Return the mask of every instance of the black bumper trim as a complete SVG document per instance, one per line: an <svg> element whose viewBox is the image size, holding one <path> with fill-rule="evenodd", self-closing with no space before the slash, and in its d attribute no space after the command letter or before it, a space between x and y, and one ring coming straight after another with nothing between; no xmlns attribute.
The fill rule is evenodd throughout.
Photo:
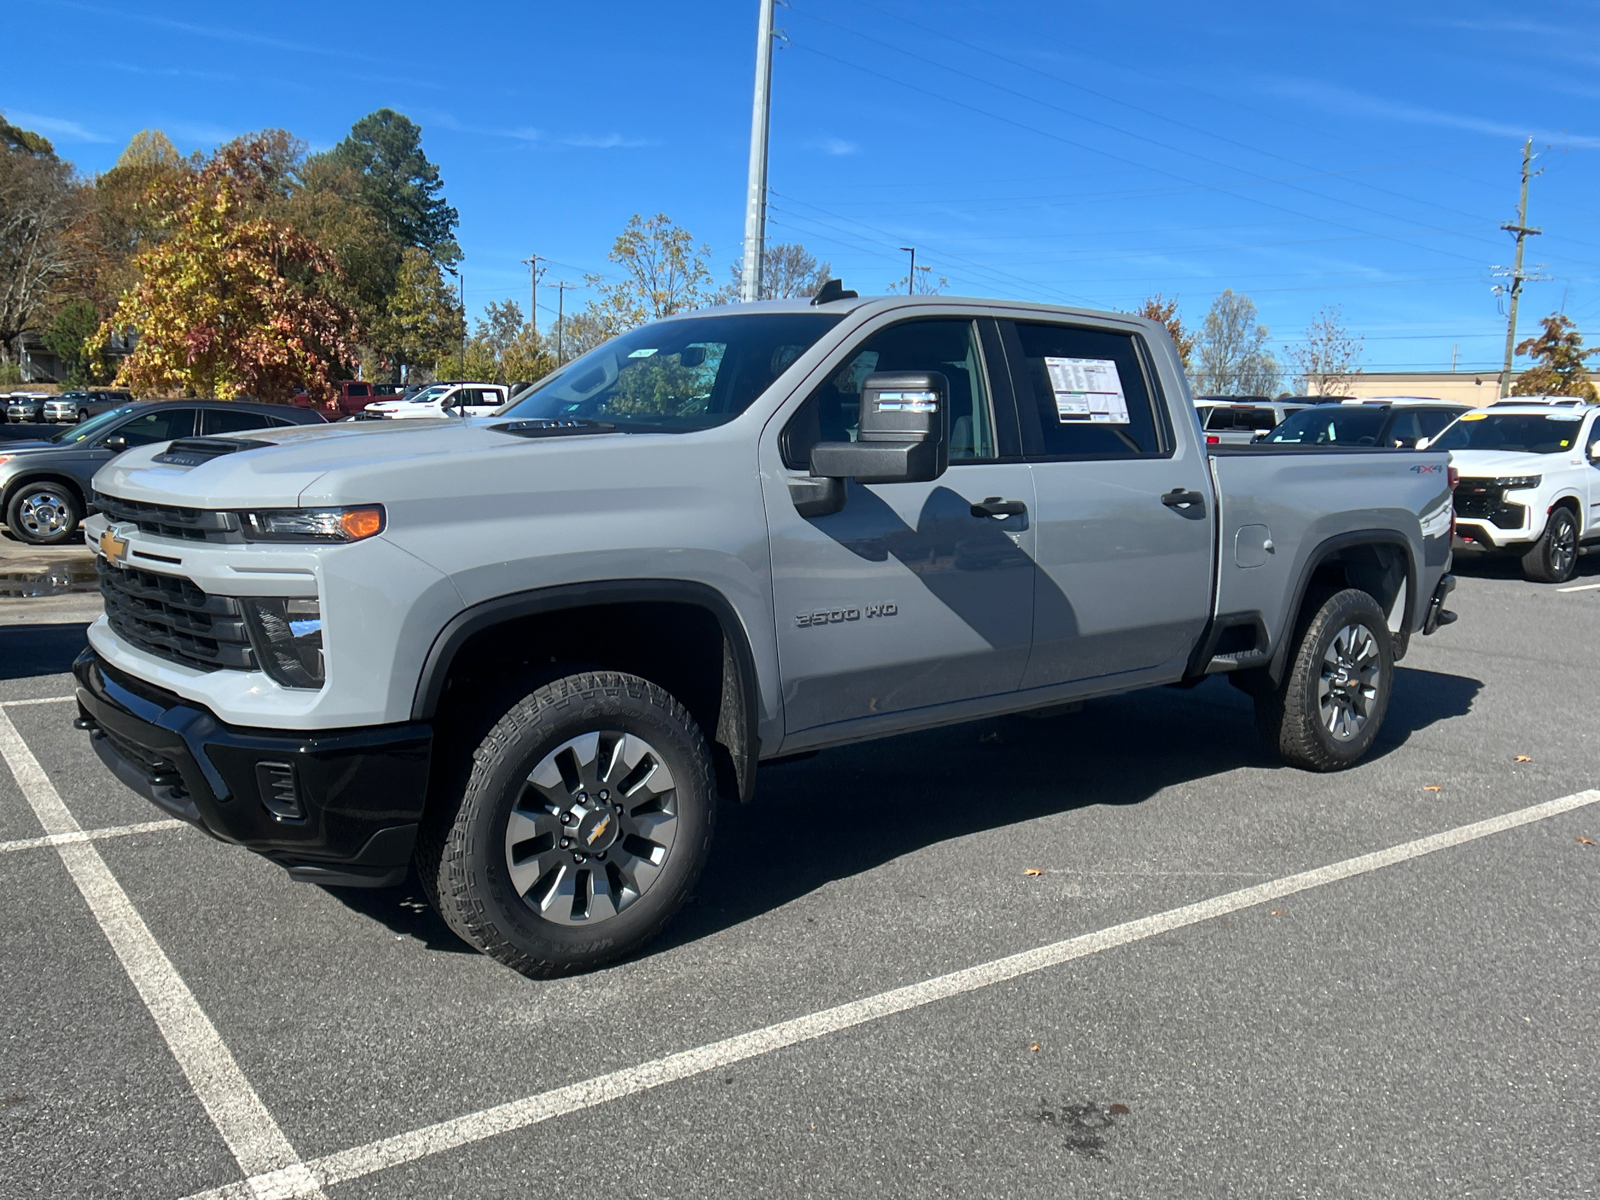
<svg viewBox="0 0 1600 1200"><path fill-rule="evenodd" d="M217 838L247 847L278 862L300 878L372 886L398 881L409 860L426 797L432 726L417 722L361 728L302 732L229 726L201 706L117 670L87 648L74 664L81 725L90 731L95 752L120 781L170 816L184 820ZM292 762L305 810L304 820L284 821L270 811L259 796L255 768L259 761Z"/></svg>

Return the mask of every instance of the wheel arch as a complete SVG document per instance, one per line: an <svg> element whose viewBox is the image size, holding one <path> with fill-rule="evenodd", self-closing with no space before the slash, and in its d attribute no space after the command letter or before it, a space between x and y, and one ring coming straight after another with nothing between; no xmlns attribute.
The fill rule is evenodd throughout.
<svg viewBox="0 0 1600 1200"><path fill-rule="evenodd" d="M1370 529L1343 533L1325 539L1304 559L1270 662L1265 668L1274 686L1282 682L1291 648L1309 619L1308 603L1314 611L1332 591L1342 590L1336 583L1368 591L1388 613L1404 584L1406 609L1401 618L1401 628L1395 635L1395 659L1402 657L1410 636L1418 605L1419 572L1411 543L1399 530Z"/></svg>
<svg viewBox="0 0 1600 1200"><path fill-rule="evenodd" d="M731 602L714 587L693 581L662 579L627 579L555 586L496 597L461 611L437 634L425 658L412 704L412 720L434 720L441 712L451 680L490 650L496 635L517 637L521 651L542 657L546 650L556 649L550 660L629 671L663 686L689 708L711 742L720 791L743 802L751 797L760 752L758 675L748 632ZM647 634L681 633L668 648L653 647L654 653L623 652L615 656L596 640L594 627L606 620L647 626ZM711 645L710 629L715 629L721 646Z"/></svg>
<svg viewBox="0 0 1600 1200"><path fill-rule="evenodd" d="M29 484L44 482L56 483L62 485L71 492L87 516L88 502L83 486L68 474L48 468L40 468L32 471L21 473L7 482L0 496L0 511L9 506L17 491Z"/></svg>

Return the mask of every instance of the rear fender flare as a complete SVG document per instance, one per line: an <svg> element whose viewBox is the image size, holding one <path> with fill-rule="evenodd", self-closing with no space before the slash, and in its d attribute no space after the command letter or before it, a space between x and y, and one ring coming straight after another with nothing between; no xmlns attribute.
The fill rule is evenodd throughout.
<svg viewBox="0 0 1600 1200"><path fill-rule="evenodd" d="M1419 573L1411 544L1404 534L1396 530L1371 529L1346 532L1327 538L1316 546L1303 562L1267 672L1274 684L1281 683L1303 603L1316 570L1337 553L1360 546L1379 545L1398 547L1403 554L1406 567L1406 612L1403 620L1401 638L1408 638L1416 620L1419 602L1425 605L1432 597L1418 597Z"/></svg>

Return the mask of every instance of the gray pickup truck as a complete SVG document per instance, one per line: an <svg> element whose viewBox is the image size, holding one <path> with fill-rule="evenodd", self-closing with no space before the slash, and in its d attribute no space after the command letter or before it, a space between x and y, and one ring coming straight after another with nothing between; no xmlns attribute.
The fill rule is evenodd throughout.
<svg viewBox="0 0 1600 1200"><path fill-rule="evenodd" d="M1446 455L1426 452L1205 446L1180 363L1162 326L1124 315L941 297L859 298L832 283L818 298L711 310L638 328L577 359L496 417L268 430L130 449L99 472L90 522L106 605L76 666L81 726L110 770L162 809L325 885L394 885L413 863L444 919L473 946L532 976L586 969L634 951L673 916L707 857L719 797L749 801L760 763L881 736L1224 674L1254 698L1260 731L1287 762L1316 771L1350 766L1374 743L1408 639L1449 621L1451 502Z"/></svg>

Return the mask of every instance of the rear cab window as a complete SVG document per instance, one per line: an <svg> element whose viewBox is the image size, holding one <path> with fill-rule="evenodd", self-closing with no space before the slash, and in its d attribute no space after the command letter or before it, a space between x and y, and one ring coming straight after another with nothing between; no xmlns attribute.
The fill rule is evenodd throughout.
<svg viewBox="0 0 1600 1200"><path fill-rule="evenodd" d="M1033 459L1102 459L1160 457L1170 454L1174 440L1142 339L1133 332L1042 322L1001 322L1002 335L1011 366L1025 455Z"/></svg>

